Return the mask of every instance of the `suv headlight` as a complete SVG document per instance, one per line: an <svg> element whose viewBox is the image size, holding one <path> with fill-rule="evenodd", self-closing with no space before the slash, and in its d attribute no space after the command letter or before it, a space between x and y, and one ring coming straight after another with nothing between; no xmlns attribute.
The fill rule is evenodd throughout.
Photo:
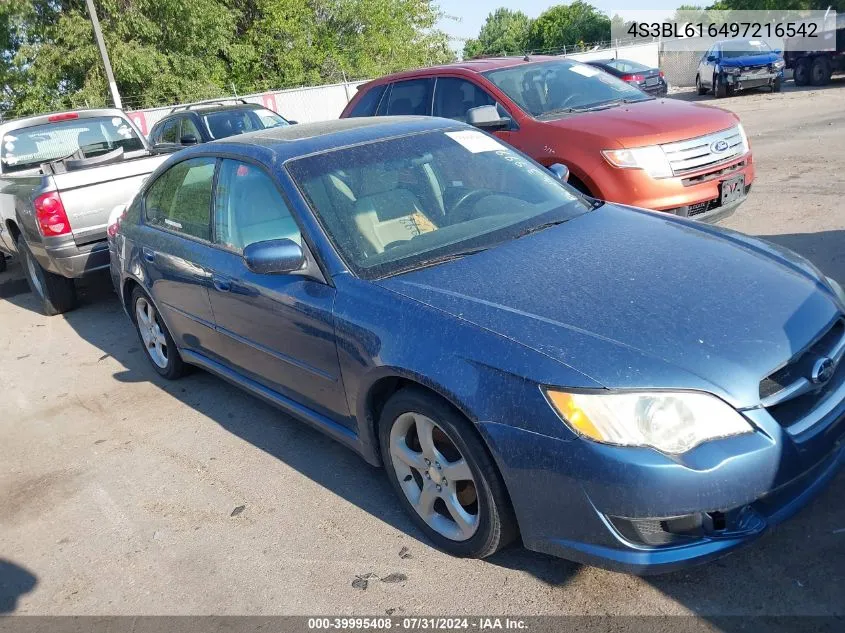
<svg viewBox="0 0 845 633"><path fill-rule="evenodd" d="M837 297L841 305L845 308L845 291L841 285L835 280L829 277L825 277L828 284L834 293Z"/></svg>
<svg viewBox="0 0 845 633"><path fill-rule="evenodd" d="M601 443L628 446L651 447L668 454L684 453L706 441L752 432L753 428L747 420L731 406L715 396L701 392L570 393L549 388L546 392L549 402L571 429L580 435Z"/></svg>
<svg viewBox="0 0 845 633"><path fill-rule="evenodd" d="M655 178L662 178L674 176L670 164L662 148L656 145L627 149L603 150L602 154L609 163L615 167L629 169L642 169Z"/></svg>
<svg viewBox="0 0 845 633"><path fill-rule="evenodd" d="M773 63L774 70L778 70L784 67L785 65L785 61L783 60L778 60Z"/></svg>

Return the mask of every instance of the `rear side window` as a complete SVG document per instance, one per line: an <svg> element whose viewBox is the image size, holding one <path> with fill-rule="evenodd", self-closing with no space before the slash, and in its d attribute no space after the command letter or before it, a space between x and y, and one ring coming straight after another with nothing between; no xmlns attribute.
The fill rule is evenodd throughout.
<svg viewBox="0 0 845 633"><path fill-rule="evenodd" d="M387 84L375 86L366 91L349 113L348 117L367 117L375 115L375 112L381 98L385 91Z"/></svg>
<svg viewBox="0 0 845 633"><path fill-rule="evenodd" d="M443 117L465 122L467 118L467 111L472 108L487 105L496 105L496 101L484 90L468 80L450 77L437 78L434 102L433 116Z"/></svg>
<svg viewBox="0 0 845 633"><path fill-rule="evenodd" d="M145 197L146 220L148 224L204 240L210 240L210 217L215 159L211 157L201 157L180 162L162 174L149 188Z"/></svg>
<svg viewBox="0 0 845 633"><path fill-rule="evenodd" d="M428 78L403 81L394 83L389 98L387 115L431 115L431 102L434 79Z"/></svg>
<svg viewBox="0 0 845 633"><path fill-rule="evenodd" d="M257 166L234 160L224 159L221 164L216 193L214 226L216 243L237 252L242 252L245 247L254 243L270 240L286 238L302 244L299 228L286 203L270 176Z"/></svg>

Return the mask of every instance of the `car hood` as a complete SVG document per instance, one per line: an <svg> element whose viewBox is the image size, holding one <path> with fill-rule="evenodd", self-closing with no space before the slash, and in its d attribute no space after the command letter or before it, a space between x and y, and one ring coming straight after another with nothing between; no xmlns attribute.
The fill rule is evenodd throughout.
<svg viewBox="0 0 845 633"><path fill-rule="evenodd" d="M566 130L568 138L581 134L585 134L606 139L604 147L634 147L678 141L694 138L730 128L740 121L733 113L714 107L671 99L652 99L601 110L576 114L553 120L541 122L549 127L549 133L554 134L557 129Z"/></svg>
<svg viewBox="0 0 845 633"><path fill-rule="evenodd" d="M750 66L750 67L767 65L775 62L779 59L779 55L774 53L768 53L764 54L753 54L730 58L722 58L719 63L722 67L731 67Z"/></svg>
<svg viewBox="0 0 845 633"><path fill-rule="evenodd" d="M452 262L391 277L375 282L390 290L506 337L564 364L607 388L682 388L710 391L740 408L759 405L759 381L804 347L837 316L840 308L803 261L760 240L643 211L607 204L558 226Z"/></svg>

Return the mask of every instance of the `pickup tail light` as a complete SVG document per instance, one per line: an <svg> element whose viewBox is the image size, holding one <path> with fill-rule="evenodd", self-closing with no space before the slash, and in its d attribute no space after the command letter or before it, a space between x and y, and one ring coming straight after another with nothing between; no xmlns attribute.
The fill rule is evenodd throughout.
<svg viewBox="0 0 845 633"><path fill-rule="evenodd" d="M41 234L46 237L59 236L71 233L70 223L58 192L49 192L38 196L34 200L34 204L35 214Z"/></svg>
<svg viewBox="0 0 845 633"><path fill-rule="evenodd" d="M641 74L627 74L622 76L621 80L628 82L640 82L645 80L645 76Z"/></svg>

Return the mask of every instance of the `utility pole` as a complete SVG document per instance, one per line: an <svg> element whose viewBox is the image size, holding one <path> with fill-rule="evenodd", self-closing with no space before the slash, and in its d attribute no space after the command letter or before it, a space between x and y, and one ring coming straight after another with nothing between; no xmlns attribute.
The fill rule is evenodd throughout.
<svg viewBox="0 0 845 633"><path fill-rule="evenodd" d="M105 68L109 88L115 108L122 109L122 103L113 74L112 69L103 37L93 0L86 0L95 36Z"/></svg>

